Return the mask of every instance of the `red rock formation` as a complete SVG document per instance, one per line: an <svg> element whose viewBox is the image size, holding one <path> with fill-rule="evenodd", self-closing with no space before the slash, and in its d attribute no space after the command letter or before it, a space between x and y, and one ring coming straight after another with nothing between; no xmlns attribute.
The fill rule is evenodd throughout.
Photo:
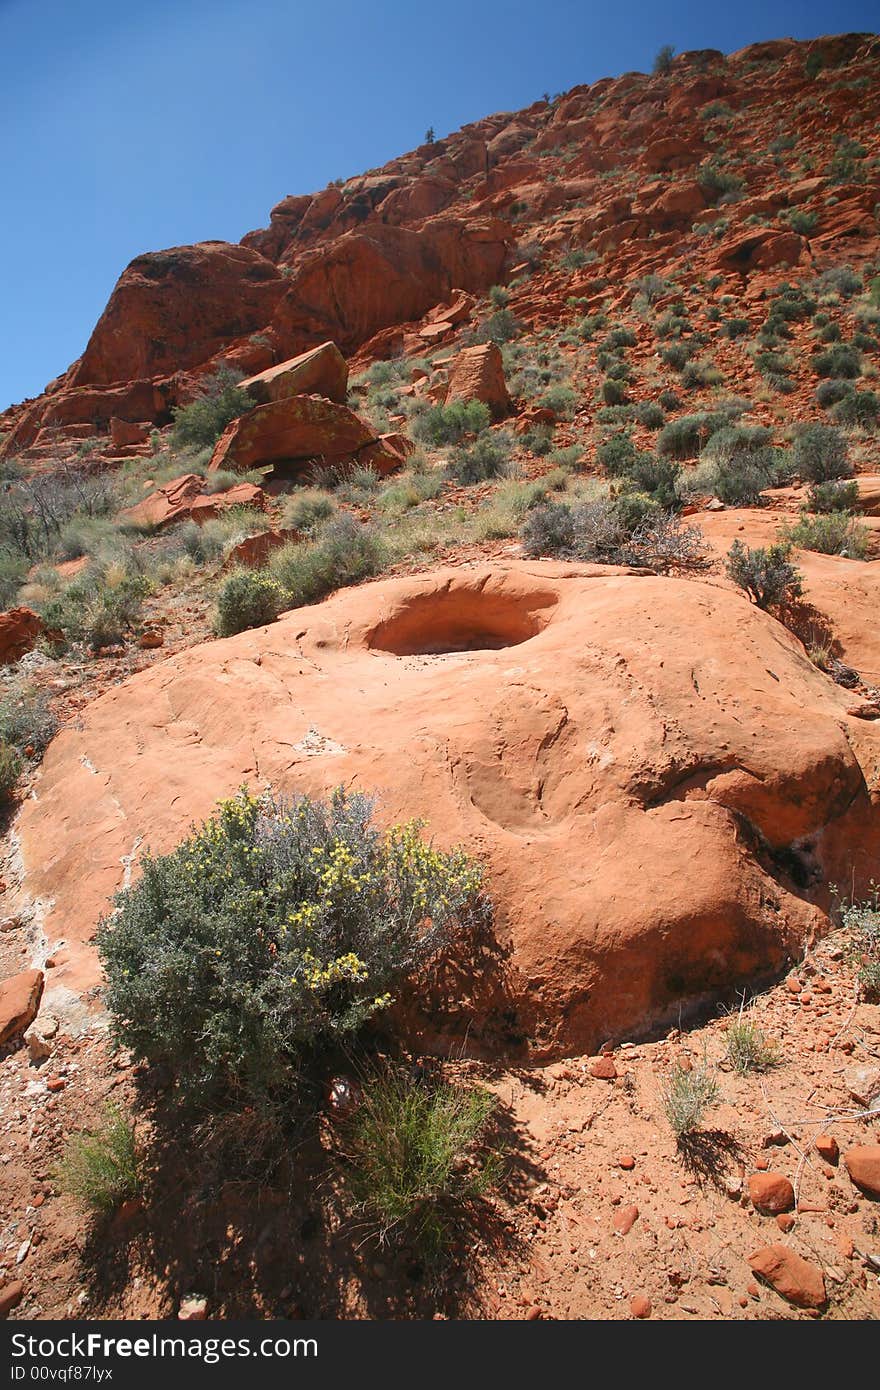
<svg viewBox="0 0 880 1390"><path fill-rule="evenodd" d="M476 400L487 404L496 420L509 414L512 405L505 381L501 351L495 342L464 348L458 353L451 369L446 397L447 404L457 400L466 401Z"/></svg>
<svg viewBox="0 0 880 1390"><path fill-rule="evenodd" d="M372 443L376 437L372 427L346 407L314 395L287 397L257 406L230 424L216 445L209 469L230 468L243 472L255 466L277 462L323 459L330 463L349 458L365 445Z"/></svg>
<svg viewBox="0 0 880 1390"><path fill-rule="evenodd" d="M20 607L0 613L0 665L6 665L17 661L34 647L43 630L43 623L40 617L30 609L25 607Z"/></svg>
<svg viewBox="0 0 880 1390"><path fill-rule="evenodd" d="M348 365L333 342L327 342L244 380L240 384L257 402L263 404L296 395L314 394L344 405L347 396Z"/></svg>
<svg viewBox="0 0 880 1390"><path fill-rule="evenodd" d="M29 969L6 979L0 985L0 1045L7 1043L12 1037L25 1031L37 1016L43 989L43 972L38 969Z"/></svg>
<svg viewBox="0 0 880 1390"><path fill-rule="evenodd" d="M788 1247L779 1243L760 1249L751 1256L749 1262L753 1271L768 1283L782 1296L797 1306L818 1309L824 1307L826 1300L824 1277L820 1269Z"/></svg>
<svg viewBox="0 0 880 1390"><path fill-rule="evenodd" d="M248 482L239 483L228 489L206 494L204 479L198 474L185 474L167 483L135 505L122 512L119 517L131 525L160 530L183 520L191 519L201 524L232 508L244 506L265 509L266 495L259 486Z"/></svg>

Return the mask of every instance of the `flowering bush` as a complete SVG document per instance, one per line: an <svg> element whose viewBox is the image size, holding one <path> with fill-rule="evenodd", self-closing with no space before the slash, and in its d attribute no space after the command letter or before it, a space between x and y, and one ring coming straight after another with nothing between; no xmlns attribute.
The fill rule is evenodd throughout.
<svg viewBox="0 0 880 1390"><path fill-rule="evenodd" d="M339 788L327 802L240 793L168 855L144 857L139 880L117 896L115 912L101 923L97 940L107 975L107 999L118 1037L138 1057L170 1069L182 1100L240 1105L291 1093L307 1051L323 1041L350 1038L370 1017L390 1003L394 987L440 949L451 927L467 918L480 890L481 872L459 849L443 854L422 839L419 821L383 831L372 825L373 801Z"/></svg>

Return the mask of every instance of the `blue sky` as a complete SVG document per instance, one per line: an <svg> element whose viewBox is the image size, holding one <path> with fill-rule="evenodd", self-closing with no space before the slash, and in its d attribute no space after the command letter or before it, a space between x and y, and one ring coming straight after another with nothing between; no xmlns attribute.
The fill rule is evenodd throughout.
<svg viewBox="0 0 880 1390"><path fill-rule="evenodd" d="M440 135L494 111L521 108L542 95L631 69L649 70L659 46L737 48L751 41L787 35L800 38L877 27L877 0L740 0L734 5L633 0L616 6L603 0L444 0L443 4L406 0L158 0L136 6L123 0L0 0L0 199L0 407L34 394L78 356L122 269L140 252L211 238L238 240L247 230L267 224L269 208L285 194L318 190L332 178L353 176L419 144L428 125Z"/></svg>

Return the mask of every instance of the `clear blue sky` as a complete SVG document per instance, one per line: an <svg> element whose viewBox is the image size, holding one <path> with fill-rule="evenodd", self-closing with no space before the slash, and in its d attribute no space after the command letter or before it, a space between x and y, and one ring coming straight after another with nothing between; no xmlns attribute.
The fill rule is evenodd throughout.
<svg viewBox="0 0 880 1390"><path fill-rule="evenodd" d="M430 124L440 135L494 111L521 108L542 95L632 69L649 70L658 47L734 49L752 41L877 28L877 0L740 0L733 5L682 0L627 0L441 0L150 0L0 0L0 268L0 407L36 393L80 354L118 276L131 258L144 251L211 238L234 240L268 221L268 210L281 196L323 188L330 179L357 174L417 145Z"/></svg>

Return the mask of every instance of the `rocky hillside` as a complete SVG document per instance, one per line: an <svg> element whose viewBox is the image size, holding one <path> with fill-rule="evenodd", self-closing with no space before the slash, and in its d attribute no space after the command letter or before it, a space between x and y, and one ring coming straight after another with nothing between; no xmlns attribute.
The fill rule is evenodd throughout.
<svg viewBox="0 0 880 1390"><path fill-rule="evenodd" d="M661 76L630 73L536 102L524 111L490 116L374 170L311 195L286 196L271 211L269 228L246 234L239 246L212 242L139 255L123 273L80 359L37 398L0 416L5 452L48 458L61 442L106 435L110 420L165 425L174 406L191 399L200 378L223 362L251 375L327 339L364 362L448 346L458 325L428 312L449 302L454 289L478 295L512 281L510 311L534 332L560 332L599 308L618 320L632 315L643 276L660 275L676 297L690 296L722 351L730 389L757 384L747 356L724 332L725 321L752 317L775 282L845 260L859 267L876 254L880 109L877 39L869 35L849 35L803 43L784 40L753 45L727 57L713 50L681 53Z"/></svg>

